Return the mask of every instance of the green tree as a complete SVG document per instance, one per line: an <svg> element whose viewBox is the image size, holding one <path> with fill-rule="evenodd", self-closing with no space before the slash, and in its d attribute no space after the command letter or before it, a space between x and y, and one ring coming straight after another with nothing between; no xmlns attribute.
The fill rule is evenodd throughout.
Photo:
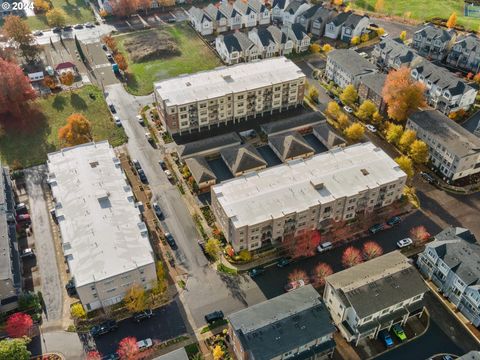
<svg viewBox="0 0 480 360"><path fill-rule="evenodd" d="M82 319L86 317L86 313L81 303L74 303L70 308L71 316L75 319Z"/></svg>
<svg viewBox="0 0 480 360"><path fill-rule="evenodd" d="M351 83L350 85L346 86L341 95L340 96L341 101L346 104L349 105L353 105L356 101L358 97L358 94L355 88Z"/></svg>
<svg viewBox="0 0 480 360"><path fill-rule="evenodd" d="M356 111L356 116L363 121L371 121L373 117L373 116L378 110L375 104L370 100L365 100L359 107L357 113Z"/></svg>
<svg viewBox="0 0 480 360"><path fill-rule="evenodd" d="M27 342L29 342L29 338L17 338L15 339L5 339L0 341L0 359L5 360L29 360L31 355L27 348Z"/></svg>
<svg viewBox="0 0 480 360"><path fill-rule="evenodd" d="M416 133L414 130L408 129L404 131L399 140L398 143L399 146L402 151L405 152L409 149L410 145L416 140Z"/></svg>
<svg viewBox="0 0 480 360"><path fill-rule="evenodd" d="M144 288L138 284L134 284L127 292L123 300L125 306L131 313L138 312L145 310L146 306L146 296Z"/></svg>
<svg viewBox="0 0 480 360"><path fill-rule="evenodd" d="M214 238L211 238L206 242L205 247L205 251L211 258L217 260L221 252L221 246L220 241Z"/></svg>
<svg viewBox="0 0 480 360"><path fill-rule="evenodd" d="M401 137L403 133L403 127L400 125L395 124L390 122L389 121L386 125L385 133L386 139L389 143L397 144Z"/></svg>
<svg viewBox="0 0 480 360"><path fill-rule="evenodd" d="M365 130L363 126L359 123L354 123L345 129L345 134L349 140L350 140L354 142L358 142L364 135Z"/></svg>
<svg viewBox="0 0 480 360"><path fill-rule="evenodd" d="M340 113L340 107L336 102L332 101L330 101L327 106L327 107L326 111L329 116L334 119L338 119L337 118Z"/></svg>
<svg viewBox="0 0 480 360"><path fill-rule="evenodd" d="M252 256L249 250L245 249L239 252L239 256L242 261L250 261L252 258Z"/></svg>
<svg viewBox="0 0 480 360"><path fill-rule="evenodd" d="M426 143L420 140L414 140L410 146L409 154L412 159L415 163L422 164L427 163L429 156L429 149Z"/></svg>
<svg viewBox="0 0 480 360"><path fill-rule="evenodd" d="M403 155L404 156L397 157L395 160L401 169L406 173L409 178L413 177L414 173L413 163L411 159L407 156Z"/></svg>

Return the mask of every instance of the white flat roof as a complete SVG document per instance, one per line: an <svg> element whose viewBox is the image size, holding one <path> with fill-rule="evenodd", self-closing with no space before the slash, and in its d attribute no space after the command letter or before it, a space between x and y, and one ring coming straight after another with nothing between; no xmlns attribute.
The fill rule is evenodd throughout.
<svg viewBox="0 0 480 360"><path fill-rule="evenodd" d="M76 287L111 277L154 262L153 254L144 223L140 220L140 211L136 208L132 191L121 168L120 164L108 142L104 142L84 144L48 154L49 180L57 205L56 210L62 237L64 252L69 264L70 271L75 278Z"/></svg>
<svg viewBox="0 0 480 360"><path fill-rule="evenodd" d="M299 67L290 60L283 57L278 57L239 64L227 67L220 67L210 71L206 71L188 75L181 75L177 77L154 83L155 92L165 101L167 106L186 104L209 99L220 97L228 94L241 92L299 79L305 76Z"/></svg>
<svg viewBox="0 0 480 360"><path fill-rule="evenodd" d="M331 202L339 198L353 196L364 190L393 182L407 176L392 159L384 152L371 143L365 143L337 149L322 153L305 160L295 160L258 172L253 172L237 178L223 182L215 186L211 190L216 196L221 206L237 228L247 225L251 225L296 212L300 212L317 205Z"/></svg>

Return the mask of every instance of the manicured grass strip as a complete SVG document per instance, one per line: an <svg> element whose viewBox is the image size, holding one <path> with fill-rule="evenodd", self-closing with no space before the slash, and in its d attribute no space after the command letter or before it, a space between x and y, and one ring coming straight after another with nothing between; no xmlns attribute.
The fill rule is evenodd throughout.
<svg viewBox="0 0 480 360"><path fill-rule="evenodd" d="M238 271L235 269L228 267L221 263L220 262L217 266L217 271L222 272L229 275L238 275Z"/></svg>

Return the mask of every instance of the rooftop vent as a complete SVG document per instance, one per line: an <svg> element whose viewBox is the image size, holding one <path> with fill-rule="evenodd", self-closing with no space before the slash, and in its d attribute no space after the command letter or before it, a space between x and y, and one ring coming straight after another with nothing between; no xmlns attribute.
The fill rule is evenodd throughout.
<svg viewBox="0 0 480 360"><path fill-rule="evenodd" d="M364 176L370 175L369 174L369 173L366 169L362 169L359 171L361 171Z"/></svg>
<svg viewBox="0 0 480 360"><path fill-rule="evenodd" d="M91 167L91 168L95 168L99 165L98 161L94 161L96 162L91 162L89 163Z"/></svg>
<svg viewBox="0 0 480 360"><path fill-rule="evenodd" d="M185 84L187 87L191 86L191 83L190 82L186 82Z"/></svg>

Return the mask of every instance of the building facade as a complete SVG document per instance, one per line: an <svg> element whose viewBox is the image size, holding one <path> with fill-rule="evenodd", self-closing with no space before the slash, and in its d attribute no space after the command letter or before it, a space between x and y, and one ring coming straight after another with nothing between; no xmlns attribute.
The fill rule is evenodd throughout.
<svg viewBox="0 0 480 360"><path fill-rule="evenodd" d="M203 10L193 6L188 12L190 22L196 31L202 35L209 35L213 33L213 22L211 17L205 12Z"/></svg>
<svg viewBox="0 0 480 360"><path fill-rule="evenodd" d="M245 34L241 32L236 32L236 33L225 35L220 35L216 37L215 44L216 50L223 62L229 65L241 62L248 62L257 59L260 54L259 50L255 43Z"/></svg>
<svg viewBox="0 0 480 360"><path fill-rule="evenodd" d="M414 33L412 45L413 49L417 50L419 54L429 59L436 60L443 60L446 56L451 44L455 37L455 32L452 30L446 30L427 23L423 28Z"/></svg>
<svg viewBox="0 0 480 360"><path fill-rule="evenodd" d="M480 139L457 123L439 112L435 110L417 111L409 117L405 128L414 130L418 138L426 143L429 148L430 162L441 174L445 180L451 181L475 174L480 172Z"/></svg>
<svg viewBox="0 0 480 360"><path fill-rule="evenodd" d="M428 289L419 273L399 251L394 251L326 277L323 299L335 324L346 341L358 343L361 339L370 338L376 338L381 330L390 330L393 325L397 324L404 325L411 316L422 316L424 308L423 298Z"/></svg>
<svg viewBox="0 0 480 360"><path fill-rule="evenodd" d="M154 84L156 99L161 120L171 134L208 130L213 126L238 122L265 114L296 107L303 103L305 76L297 65L283 57L279 57L226 67L221 67L213 70L182 76L159 82Z"/></svg>
<svg viewBox="0 0 480 360"><path fill-rule="evenodd" d="M286 239L311 230L329 229L333 223L353 219L359 214L369 213L391 204L401 197L407 175L380 149L369 143L342 148L336 148L305 160L300 159L223 182L211 187L211 197L212 209L223 232L236 251L245 249L255 250L267 245L280 245Z"/></svg>
<svg viewBox="0 0 480 360"><path fill-rule="evenodd" d="M447 64L466 71L476 74L480 72L480 38L470 33L469 35L458 39L453 45L448 55L446 60Z"/></svg>
<svg viewBox="0 0 480 360"><path fill-rule="evenodd" d="M138 285L148 290L157 279L154 256L149 240L147 228L135 203L134 196L121 167L120 161L107 141L96 143L87 143L48 154L49 184L55 201L55 214L61 233L63 252L80 300L86 311L107 307L122 301L127 291L134 285Z"/></svg>
<svg viewBox="0 0 480 360"><path fill-rule="evenodd" d="M415 51L410 48L399 38L392 39L388 37L381 40L381 43L376 44L372 53L372 58L378 67L388 70L389 69L399 69L403 66L409 67L411 62L418 56Z"/></svg>
<svg viewBox="0 0 480 360"><path fill-rule="evenodd" d="M434 241L427 244L425 250L419 254L417 261L417 265L424 276L433 281L438 287L441 293L453 303L463 315L469 319L474 326L480 327L480 271L478 265L480 262L480 246L476 241L474 235L467 229L455 227L450 227L437 234Z"/></svg>
<svg viewBox="0 0 480 360"><path fill-rule="evenodd" d="M377 71L376 66L362 57L355 51L347 49L338 49L329 52L327 55L327 62L324 76L328 81L332 81L340 87L344 88L352 83L357 88L361 77L368 74L376 73Z"/></svg>
<svg viewBox="0 0 480 360"><path fill-rule="evenodd" d="M280 359L325 359L330 358L335 348L335 342L333 338L335 328L331 323L328 312L318 293L310 284L294 291L279 296L234 313L227 317L229 324L228 330L233 348L237 359L241 360Z"/></svg>
<svg viewBox="0 0 480 360"><path fill-rule="evenodd" d="M385 114L387 106L385 102L382 95L383 89L386 79L386 75L382 73L375 73L363 76L362 76L359 82L358 91L358 96L361 101L369 100L373 102L381 113Z"/></svg>

